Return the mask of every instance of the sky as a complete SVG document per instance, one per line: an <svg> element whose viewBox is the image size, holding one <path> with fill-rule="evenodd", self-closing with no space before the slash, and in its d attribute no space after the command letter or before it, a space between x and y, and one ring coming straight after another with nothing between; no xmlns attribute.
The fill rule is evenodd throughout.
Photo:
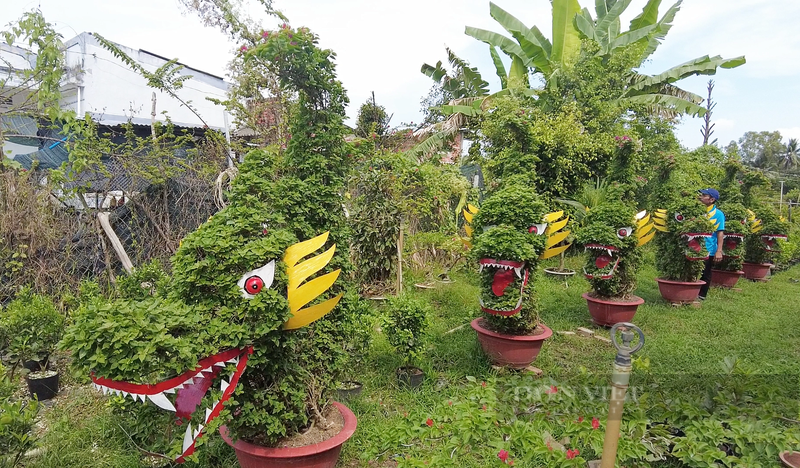
<svg viewBox="0 0 800 468"><path fill-rule="evenodd" d="M393 125L422 121L420 100L427 95L434 81L419 72L422 63L446 62L446 46L479 70L493 92L501 89L485 44L463 34L466 25L505 33L502 27L489 16L489 0L273 0L273 7L285 14L293 27L306 26L320 36L320 45L337 53L337 71L351 101L347 112L352 126L359 106L374 94L377 103L385 107ZM735 69L721 70L713 77L701 76L679 81L678 86L705 97L708 79L716 81L712 98L717 104L712 114L713 138L723 147L748 131L780 131L785 140L800 137L800 37L791 25L800 17L800 0L684 0L667 39L640 71L653 75L702 55L730 57L745 55L748 63ZM238 46L217 30L203 25L176 0L2 0L0 23L3 27L29 10L38 8L67 40L84 31L97 32L113 42L178 60L187 65L219 76L226 76L226 67ZM549 38L551 30L550 2L546 0L495 0L496 4L529 26L536 25ZM683 118L676 132L683 145L690 149L701 145L702 118ZM647 0L633 0L622 18L624 28L641 10ZM262 10L255 1L244 11L257 18ZM269 29L277 26L277 19L263 17L262 24ZM581 5L595 11L592 0L579 0ZM675 1L665 0L661 7L661 14Z"/></svg>

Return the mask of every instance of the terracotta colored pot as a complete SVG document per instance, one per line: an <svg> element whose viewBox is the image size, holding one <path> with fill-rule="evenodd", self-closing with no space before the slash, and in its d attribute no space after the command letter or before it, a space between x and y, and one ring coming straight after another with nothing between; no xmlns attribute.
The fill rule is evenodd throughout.
<svg viewBox="0 0 800 468"><path fill-rule="evenodd" d="M632 301L626 301L604 300L599 298L591 297L589 293L585 293L581 295L587 302L588 308L594 324L599 326L608 327L621 322L631 322L637 310L638 306L644 303L643 299L637 296L632 296Z"/></svg>
<svg viewBox="0 0 800 468"><path fill-rule="evenodd" d="M779 457L784 467L789 468L800 468L800 452L796 452L784 451L779 454Z"/></svg>
<svg viewBox="0 0 800 468"><path fill-rule="evenodd" d="M762 280L766 277L770 270L771 264L760 264L750 263L744 262L742 266L744 273L745 278L751 280Z"/></svg>
<svg viewBox="0 0 800 468"><path fill-rule="evenodd" d="M494 364L512 368L524 368L530 365L537 357L545 340L552 335L552 330L543 324L539 324L545 331L539 335L507 335L494 332L482 326L483 318L476 318L471 323L472 328L476 330L479 342L484 352Z"/></svg>
<svg viewBox="0 0 800 468"><path fill-rule="evenodd" d="M668 280L657 278L660 293L665 300L674 303L690 303L696 301L698 297L701 288L705 282L704 281L690 282L685 282Z"/></svg>
<svg viewBox="0 0 800 468"><path fill-rule="evenodd" d="M313 445L291 448L280 448L264 447L239 440L234 443L229 436L227 427L222 426L219 431L224 441L234 448L241 468L334 468L338 460L342 445L354 434L357 424L356 416L347 407L337 402L331 402L340 412L344 420L344 427L338 434L331 438Z"/></svg>
<svg viewBox="0 0 800 468"><path fill-rule="evenodd" d="M742 271L734 271L720 270L712 269L711 284L717 286L725 288L733 288L737 283L739 279L745 273Z"/></svg>

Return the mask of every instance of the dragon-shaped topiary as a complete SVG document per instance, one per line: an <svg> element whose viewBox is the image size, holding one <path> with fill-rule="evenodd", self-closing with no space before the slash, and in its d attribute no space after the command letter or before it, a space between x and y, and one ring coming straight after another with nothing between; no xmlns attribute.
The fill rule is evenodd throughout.
<svg viewBox="0 0 800 468"><path fill-rule="evenodd" d="M265 34L265 41L247 52L279 78L283 87L298 94L298 102L289 128L292 134L284 154L258 150L248 153L231 188L230 204L185 238L173 259L173 277L168 295L141 300L91 304L75 316L75 323L68 331L63 346L72 350L76 365L91 370L93 383L105 393L112 393L155 405L174 414L173 421L182 425L180 437L170 443L166 453L181 463L194 452L201 435L226 420L232 436L268 446L307 427L310 421L327 426L323 413L324 395L335 383L335 371L342 368L345 344L354 338L351 326L359 309L357 297L345 285L334 285L340 272L350 269L349 261L330 241L348 245L342 196L348 166L344 144L344 106L348 100L335 74L332 52L317 48L317 37L306 29L285 28Z"/></svg>
<svg viewBox="0 0 800 468"><path fill-rule="evenodd" d="M641 260L640 246L644 245L654 237L655 231L649 215L644 211L637 213L629 206L621 202L615 201L602 204L587 213L582 224L576 235L576 242L583 245L588 253L587 263L584 267L584 275L590 283L595 296L605 299L626 299L636 288L636 273Z"/></svg>
<svg viewBox="0 0 800 468"><path fill-rule="evenodd" d="M747 209L739 203L726 203L719 206L726 216L726 222L722 245L723 258L722 261L714 265L715 269L732 272L736 272L741 271L744 253L744 241L745 237L750 231Z"/></svg>
<svg viewBox="0 0 800 468"><path fill-rule="evenodd" d="M770 207L762 207L755 212L751 211L748 214L750 228L750 232L745 239L745 247L744 262L754 264L767 264L771 262L776 254L781 253L781 247L779 241L786 241L789 231L789 224L778 216Z"/></svg>
<svg viewBox="0 0 800 468"><path fill-rule="evenodd" d="M550 212L546 204L531 189L518 185L510 185L495 192L483 202L470 227L472 248L471 254L480 266L480 305L489 328L496 332L509 335L523 335L533 333L539 322L537 302L531 284L539 260L557 255L570 245L555 246L569 236L569 231L562 231L569 218L561 219L564 212ZM472 213L464 211L468 220L472 218Z"/></svg>
<svg viewBox="0 0 800 468"><path fill-rule="evenodd" d="M656 259L656 266L662 279L681 282L697 282L702 274L704 263L709 254L705 246L705 238L709 237L714 230L714 225L709 221L707 210L699 201L692 197L684 197L673 200L665 209L657 209L654 213L655 228L663 233L656 237L657 254Z"/></svg>

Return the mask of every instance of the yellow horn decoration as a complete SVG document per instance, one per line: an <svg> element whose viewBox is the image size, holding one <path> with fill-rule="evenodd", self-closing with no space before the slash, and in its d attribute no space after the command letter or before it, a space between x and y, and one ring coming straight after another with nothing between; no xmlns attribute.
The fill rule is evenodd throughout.
<svg viewBox="0 0 800 468"><path fill-rule="evenodd" d="M467 222L468 223L472 223L473 219L473 214L466 210L462 210L463 214L464 217Z"/></svg>
<svg viewBox="0 0 800 468"><path fill-rule="evenodd" d="M295 266L287 268L288 281L288 285L287 289L290 291L296 289L304 281L309 277L326 266L332 258L337 247L334 245L324 253L314 257Z"/></svg>
<svg viewBox="0 0 800 468"><path fill-rule="evenodd" d="M467 209L473 214L477 214L479 210L480 209L471 204L467 204Z"/></svg>
<svg viewBox="0 0 800 468"><path fill-rule="evenodd" d="M546 247L549 248L559 243L568 237L571 231L564 231L552 235L547 237Z"/></svg>
<svg viewBox="0 0 800 468"><path fill-rule="evenodd" d="M332 310L337 304L343 295L340 294L324 302L307 308L302 310L301 314L297 314L284 323L283 328L288 330L300 328L309 324L319 319Z"/></svg>
<svg viewBox="0 0 800 468"><path fill-rule="evenodd" d="M655 224L653 225L656 230L663 232L669 232L669 229L665 226L657 224Z"/></svg>
<svg viewBox="0 0 800 468"><path fill-rule="evenodd" d="M568 244L562 246L550 248L546 250L540 255L539 259L546 259L560 254L572 245Z"/></svg>
<svg viewBox="0 0 800 468"><path fill-rule="evenodd" d="M545 231L546 235L550 235L559 231L569 222L569 216L561 221L553 222L548 221L548 226ZM563 213L562 211L558 213Z"/></svg>
<svg viewBox="0 0 800 468"><path fill-rule="evenodd" d="M287 267L292 268L302 258L323 246L327 240L329 232L326 232L318 236L308 240L294 244L286 249L283 260L287 265Z"/></svg>
<svg viewBox="0 0 800 468"><path fill-rule="evenodd" d="M464 225L464 228L466 233L468 237L471 237L474 231L472 227L468 225Z"/></svg>
<svg viewBox="0 0 800 468"><path fill-rule="evenodd" d="M340 269L316 278L301 285L308 278L325 267L333 257L335 250L335 245L322 253L298 264L301 259L323 246L328 238L328 232L313 238L293 245L287 248L283 259L287 266L288 283L287 288L287 296L292 317L284 325L284 329L296 329L312 323L332 310L339 300L341 295L310 307L301 310L301 308L315 299L331 287L338 277L341 271Z"/></svg>
<svg viewBox="0 0 800 468"><path fill-rule="evenodd" d="M555 212L552 212L547 214L543 216L543 220L548 223L550 223L558 219L563 215L563 211L559 211Z"/></svg>
<svg viewBox="0 0 800 468"><path fill-rule="evenodd" d="M637 238L641 238L651 232L656 232L652 230L654 226L653 222L648 224L642 227L637 228L636 230L636 234Z"/></svg>
<svg viewBox="0 0 800 468"><path fill-rule="evenodd" d="M636 223L638 228L641 228L650 223L650 215L646 215L642 218L636 221Z"/></svg>
<svg viewBox="0 0 800 468"><path fill-rule="evenodd" d="M640 237L638 241L637 246L642 246L646 244L652 240L653 239L656 232L655 230L651 230L649 233L644 235Z"/></svg>

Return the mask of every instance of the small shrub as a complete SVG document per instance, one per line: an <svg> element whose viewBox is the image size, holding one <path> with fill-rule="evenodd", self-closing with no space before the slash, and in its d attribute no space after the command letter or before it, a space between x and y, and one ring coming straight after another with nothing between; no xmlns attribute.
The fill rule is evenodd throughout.
<svg viewBox="0 0 800 468"><path fill-rule="evenodd" d="M64 325L64 318L57 310L52 300L47 297L32 293L29 289L24 289L7 307L0 322L0 330L3 340L3 349L7 350L15 367L28 360L43 361L53 352L62 334Z"/></svg>
<svg viewBox="0 0 800 468"><path fill-rule="evenodd" d="M389 311L384 323L384 331L390 344L403 356L404 364L410 364L416 361L423 353L429 320L429 316L432 312L431 308L425 301L406 295L401 295L390 299L388 305Z"/></svg>

